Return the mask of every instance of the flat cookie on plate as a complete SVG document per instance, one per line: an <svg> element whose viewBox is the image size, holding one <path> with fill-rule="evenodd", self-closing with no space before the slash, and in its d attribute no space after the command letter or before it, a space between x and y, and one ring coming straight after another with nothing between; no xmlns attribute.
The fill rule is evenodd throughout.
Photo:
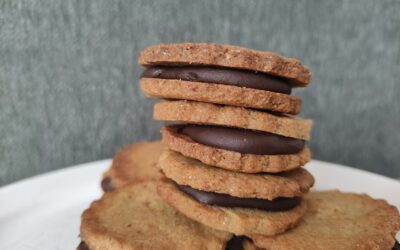
<svg viewBox="0 0 400 250"><path fill-rule="evenodd" d="M80 237L88 249L93 250L107 249L111 250L132 249L224 249L232 234L226 232L215 230L189 219L169 206L157 195L155 182L141 182L120 188L115 191L107 193L99 200L92 203L90 207L84 211L81 218Z"/></svg>
<svg viewBox="0 0 400 250"><path fill-rule="evenodd" d="M304 197L307 204L307 210L302 220L298 226L282 234L276 236L270 237L259 235L250 235L256 246L270 250L282 250L286 249L297 250L339 250L380 249L385 250L396 249L395 240L395 234L400 228L400 218L398 210L393 206L389 205L386 201L373 199L367 195L362 195L350 193L344 193L337 191L327 191L323 192L311 192Z"/></svg>
<svg viewBox="0 0 400 250"><path fill-rule="evenodd" d="M151 180L157 180L162 176L157 165L158 160L164 147L160 141L142 141L144 142L135 143L127 146L117 152L113 158L111 167L103 174L103 178L101 184L103 191L107 192L132 183Z"/></svg>
<svg viewBox="0 0 400 250"><path fill-rule="evenodd" d="M309 84L311 75L310 70L298 60L286 57L269 52L258 51L241 47L228 45L197 43L179 43L177 44L161 44L149 47L142 51L139 57L139 63L146 67L141 77L141 87L144 93L150 96L171 99L178 99L199 101L236 106L269 110L284 113L295 114L299 113L301 106L301 100L297 97L289 96L293 87L303 87Z"/></svg>

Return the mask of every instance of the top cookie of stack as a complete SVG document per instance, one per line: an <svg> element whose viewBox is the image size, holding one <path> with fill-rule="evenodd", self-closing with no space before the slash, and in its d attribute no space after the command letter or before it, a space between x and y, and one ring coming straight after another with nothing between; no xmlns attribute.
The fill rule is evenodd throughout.
<svg viewBox="0 0 400 250"><path fill-rule="evenodd" d="M301 107L301 99L290 95L292 87L304 87L309 84L311 76L310 70L298 60L281 56L274 53L258 51L235 46L199 43L183 43L179 44L162 44L149 47L142 51L139 58L139 63L147 67L142 75L141 82L142 89L147 95L161 98L191 100L219 104L267 110L277 112L291 114L299 114Z"/></svg>

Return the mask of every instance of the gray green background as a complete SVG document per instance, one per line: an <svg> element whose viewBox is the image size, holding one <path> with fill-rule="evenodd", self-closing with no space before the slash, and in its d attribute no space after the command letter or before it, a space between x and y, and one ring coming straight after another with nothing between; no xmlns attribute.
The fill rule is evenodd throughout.
<svg viewBox="0 0 400 250"><path fill-rule="evenodd" d="M345 164L394 177L400 176L400 99L400 1L355 0L351 1L311 1L216 0L194 1L185 0L129 1L82 1L48 0L41 1L2 0L0 6L0 186L22 178L80 163L111 157L116 149L134 141L159 138L159 124L151 120L152 104L138 90L139 67L136 62L138 51L153 43L192 41L227 43L274 51L300 59L313 70L313 81L309 88L294 91L305 100L301 116L313 118L315 122L311 147L316 159Z"/></svg>

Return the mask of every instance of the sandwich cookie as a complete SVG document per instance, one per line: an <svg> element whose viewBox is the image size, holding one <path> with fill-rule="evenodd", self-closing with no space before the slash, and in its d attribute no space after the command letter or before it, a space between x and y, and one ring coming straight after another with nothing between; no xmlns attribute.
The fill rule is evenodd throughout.
<svg viewBox="0 0 400 250"><path fill-rule="evenodd" d="M197 159L206 164L235 171L250 173L267 172L275 173L301 167L311 159L310 149L305 145L310 136L312 124L311 120L295 118L283 115L275 115L265 112L242 108L189 101L169 101L156 104L154 108L154 119L161 120L182 122L188 124L168 126L162 130L162 141L170 148L181 153L186 156Z"/></svg>
<svg viewBox="0 0 400 250"><path fill-rule="evenodd" d="M311 160L311 154L309 148L305 145L305 141L276 135L270 133L234 128L220 126L200 125L191 125L173 125L162 128L162 141L167 147L188 157L197 159L208 165L215 166L229 170L250 173L254 173L265 172L274 173L291 170L302 166Z"/></svg>
<svg viewBox="0 0 400 250"><path fill-rule="evenodd" d="M195 199L189 192L185 192L181 190L181 186L179 186L172 181L165 179L160 179L158 186L158 194L171 206L189 218L215 229L231 232L237 235L253 234L274 235L281 233L297 225L306 209L305 203L301 200L299 204L290 210L284 211L268 211L260 209L233 207L227 207L215 205L210 205L204 204ZM206 197L203 201L208 199L207 195L211 193L209 192L201 192L201 195L206 195ZM245 200L246 204L250 200Z"/></svg>
<svg viewBox="0 0 400 250"><path fill-rule="evenodd" d="M99 200L94 202L82 215L81 221L80 234L81 239L89 250L111 249L224 249L231 237L232 239L232 234L225 232L212 229L189 219L172 208L162 201L156 193L156 182L142 182L123 187L113 192L107 193Z"/></svg>
<svg viewBox="0 0 400 250"><path fill-rule="evenodd" d="M130 145L118 151L113 158L112 165L103 175L101 186L104 192L112 191L118 188L132 183L151 180L157 180L162 176L157 165L158 160L164 147L160 141L144 141Z"/></svg>
<svg viewBox="0 0 400 250"><path fill-rule="evenodd" d="M313 178L304 168L273 175L269 174L245 174L207 166L199 161L189 158L170 150L166 150L160 157L159 165L168 179L162 180L159 185L159 194L166 202L187 216L204 224L217 229L231 232L237 235L256 234L273 235L279 233L295 225L304 212L305 207L301 197L315 183Z"/></svg>
<svg viewBox="0 0 400 250"><path fill-rule="evenodd" d="M302 101L297 97L290 96L292 87L303 87L309 84L311 74L309 69L298 60L282 56L269 52L256 51L250 49L227 45L196 43L183 43L181 44L162 44L149 47L143 50L139 57L139 63L146 67L141 76L141 87L144 93L150 96L171 99L179 99L209 102L228 105L270 110L278 112L293 114L299 113Z"/></svg>
<svg viewBox="0 0 400 250"><path fill-rule="evenodd" d="M362 195L350 193L342 193L338 191L328 191L324 192L311 192L304 197L307 204L307 210L302 220L298 226L280 235L269 237L261 235L250 235L256 245L264 249L273 250L289 249L298 250L318 250L377 249L388 250L398 248L398 243L395 243L395 234L400 228L400 217L397 209L383 200L377 200L373 199L367 195Z"/></svg>

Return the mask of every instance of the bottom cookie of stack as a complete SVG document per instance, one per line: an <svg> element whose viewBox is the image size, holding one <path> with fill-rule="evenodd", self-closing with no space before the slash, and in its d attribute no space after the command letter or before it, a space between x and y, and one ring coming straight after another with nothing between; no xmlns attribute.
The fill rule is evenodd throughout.
<svg viewBox="0 0 400 250"><path fill-rule="evenodd" d="M279 234L294 226L298 223L305 212L305 204L301 198L303 194L307 192L314 182L313 177L303 168L277 174L249 174L231 171L208 166L197 160L192 159L170 150L165 150L159 161L159 165L167 177L159 182L158 193L167 203L188 217L211 227L221 230L231 232L237 235L249 235L253 234L272 235Z"/></svg>

